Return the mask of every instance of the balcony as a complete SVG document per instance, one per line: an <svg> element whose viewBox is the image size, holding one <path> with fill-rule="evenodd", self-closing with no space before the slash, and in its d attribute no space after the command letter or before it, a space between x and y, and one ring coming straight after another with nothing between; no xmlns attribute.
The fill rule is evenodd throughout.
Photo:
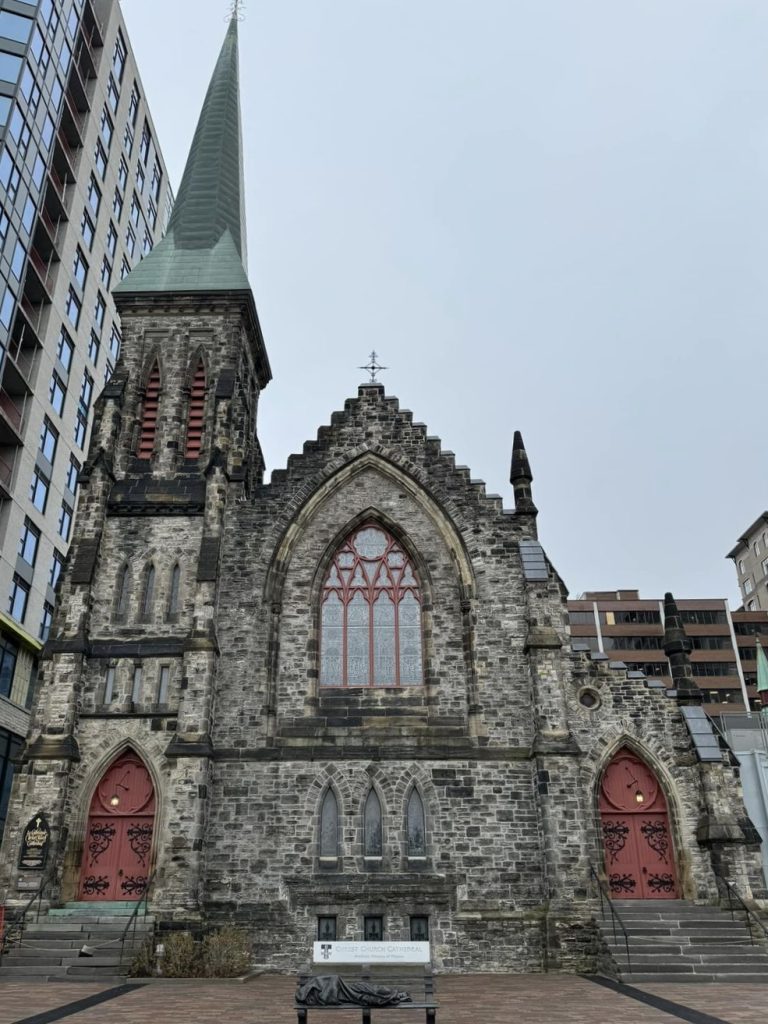
<svg viewBox="0 0 768 1024"><path fill-rule="evenodd" d="M48 177L48 187L46 191L44 207L50 218L54 221L69 221L68 212L66 187L54 168L50 167Z"/></svg>
<svg viewBox="0 0 768 1024"><path fill-rule="evenodd" d="M60 262L60 255L58 250L59 238L59 225L54 222L43 206L40 211L33 234L33 242L34 246L46 261Z"/></svg>
<svg viewBox="0 0 768 1024"><path fill-rule="evenodd" d="M71 149L80 149L83 145L83 116L77 112L67 94L65 94L61 120L61 125L59 135L63 135Z"/></svg>
<svg viewBox="0 0 768 1024"><path fill-rule="evenodd" d="M27 270L24 285L24 295L32 304L49 304L52 300L54 274L52 270L51 262L47 262L36 249L31 248L28 257Z"/></svg>
<svg viewBox="0 0 768 1024"><path fill-rule="evenodd" d="M74 59L71 65L68 83L68 94L75 109L82 114L87 114L91 108L89 90L77 64Z"/></svg>
<svg viewBox="0 0 768 1024"><path fill-rule="evenodd" d="M102 24L96 13L91 0L85 0L83 10L81 23L83 32L87 35L93 48L99 49L104 46L104 33Z"/></svg>
<svg viewBox="0 0 768 1024"><path fill-rule="evenodd" d="M23 401L27 396L32 394L32 389L24 372L25 367L21 366L11 354L7 352L3 361L2 374L2 389L11 397ZM27 368L32 369L29 363Z"/></svg>
<svg viewBox="0 0 768 1024"><path fill-rule="evenodd" d="M22 436L23 410L23 400L20 406L17 400L7 393L4 388L0 385L0 446L19 446L23 443Z"/></svg>
<svg viewBox="0 0 768 1024"><path fill-rule="evenodd" d="M73 184L77 181L75 171L79 155L73 150L63 133L60 129L55 139L52 161L52 166L59 180L65 185Z"/></svg>
<svg viewBox="0 0 768 1024"><path fill-rule="evenodd" d="M0 500L7 500L12 497L11 488L14 464L14 455L15 449L9 449L7 448L0 451Z"/></svg>

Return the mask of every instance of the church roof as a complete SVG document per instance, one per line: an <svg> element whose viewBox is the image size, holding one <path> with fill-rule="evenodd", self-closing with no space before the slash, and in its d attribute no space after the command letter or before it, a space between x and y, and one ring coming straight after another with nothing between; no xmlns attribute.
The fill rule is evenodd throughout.
<svg viewBox="0 0 768 1024"><path fill-rule="evenodd" d="M241 120L239 94L238 21L234 16L230 24L208 89L166 235L115 289L115 294L215 291L250 291L246 270L246 247Z"/></svg>

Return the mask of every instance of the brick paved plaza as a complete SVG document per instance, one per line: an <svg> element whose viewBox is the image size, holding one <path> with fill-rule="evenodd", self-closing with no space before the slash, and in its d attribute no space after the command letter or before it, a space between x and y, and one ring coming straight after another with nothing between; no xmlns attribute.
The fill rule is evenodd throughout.
<svg viewBox="0 0 768 1024"><path fill-rule="evenodd" d="M680 1010L667 1012L574 976L541 976L477 975L439 978L440 1000L438 1024L578 1024L585 1022L633 1024L671 1024L682 1019L697 1024L763 1024L768 1014L768 986L712 984L643 986L642 991L679 1005ZM76 1024L240 1024L294 1024L296 1017L292 1008L293 978L266 974L247 983L166 983L142 985L111 999L72 1013L66 1006L110 990L103 986L66 983L24 984L9 981L0 985L0 1024L50 1024L59 1019ZM425 1019L418 1011L374 1011L374 1021L390 1024L415 1024ZM315 1016L323 1024L351 1024L360 1020L360 1011L327 1012Z"/></svg>

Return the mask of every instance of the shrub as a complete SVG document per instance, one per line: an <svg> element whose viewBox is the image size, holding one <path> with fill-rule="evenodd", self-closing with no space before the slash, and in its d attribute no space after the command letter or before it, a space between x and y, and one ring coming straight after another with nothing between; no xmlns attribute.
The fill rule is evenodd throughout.
<svg viewBox="0 0 768 1024"><path fill-rule="evenodd" d="M196 942L189 932L170 932L165 933L162 937L164 952L159 961L160 971L164 977L182 978L203 976L200 944Z"/></svg>
<svg viewBox="0 0 768 1024"><path fill-rule="evenodd" d="M204 938L202 946L202 957L205 976L217 978L234 977L241 976L247 972L251 963L251 949L249 935L244 931L230 925L211 933Z"/></svg>

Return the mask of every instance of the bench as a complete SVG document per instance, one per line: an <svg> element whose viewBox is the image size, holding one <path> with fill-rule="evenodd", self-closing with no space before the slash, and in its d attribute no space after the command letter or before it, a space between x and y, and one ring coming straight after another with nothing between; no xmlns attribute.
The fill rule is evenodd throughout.
<svg viewBox="0 0 768 1024"><path fill-rule="evenodd" d="M377 942L355 943L334 943L315 944L312 968L307 968L298 976L298 986L302 985L311 978L336 975L349 985L361 982L407 992L410 997L409 1001L380 1006L367 1005L361 1001L339 1001L328 1005L294 1002L299 1024L308 1024L309 1012L327 1010L356 1010L361 1012L361 1024L371 1024L373 1011L380 1013L388 1010L411 1011L424 1011L426 1024L436 1024L436 1012L439 1007L435 997L435 979L432 973L429 952L429 943L391 943Z"/></svg>

